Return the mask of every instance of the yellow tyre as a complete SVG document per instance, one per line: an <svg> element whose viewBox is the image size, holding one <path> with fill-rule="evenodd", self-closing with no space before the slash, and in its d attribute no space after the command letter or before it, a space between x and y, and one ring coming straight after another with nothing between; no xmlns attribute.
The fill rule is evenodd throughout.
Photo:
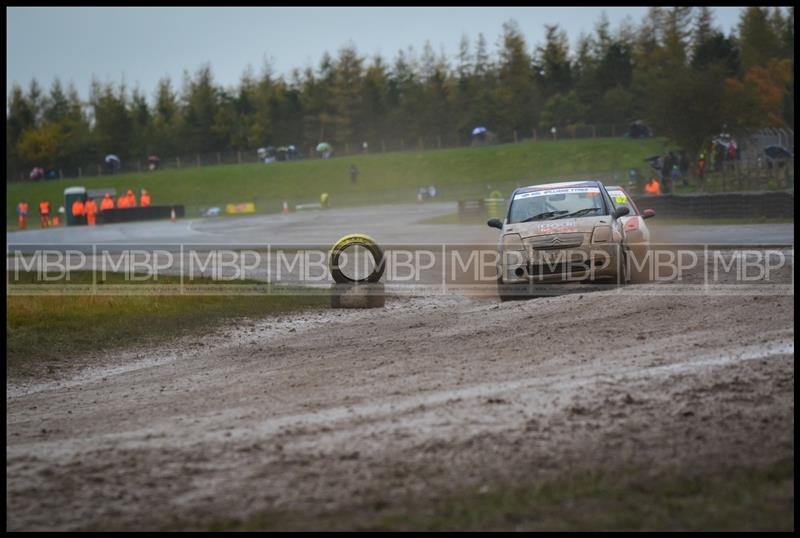
<svg viewBox="0 0 800 538"><path fill-rule="evenodd" d="M362 234L351 234L343 237L334 244L329 254L329 270L334 281L341 284L350 283L375 283L379 281L385 270L385 260L383 251L377 243L369 236ZM375 263L375 267L371 274L365 278L357 280L350 278L342 272L339 266L339 259L342 252L347 248L358 245L370 252Z"/></svg>

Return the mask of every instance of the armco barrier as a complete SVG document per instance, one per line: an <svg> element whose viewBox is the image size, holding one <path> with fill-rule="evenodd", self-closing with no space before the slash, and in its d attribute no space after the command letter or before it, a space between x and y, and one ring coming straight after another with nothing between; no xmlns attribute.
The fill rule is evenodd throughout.
<svg viewBox="0 0 800 538"><path fill-rule="evenodd" d="M477 216L481 217L486 215L486 209L484 200L479 199L477 200L458 200L458 213L460 218L471 217Z"/></svg>
<svg viewBox="0 0 800 538"><path fill-rule="evenodd" d="M634 198L640 210L651 208L655 210L657 215L668 217L719 218L794 218L794 196L793 191L779 191L773 192L711 193L683 194L670 194L658 196L639 196Z"/></svg>
<svg viewBox="0 0 800 538"><path fill-rule="evenodd" d="M162 206L156 206L125 208L117 208L99 212L97 216L97 222L100 224L138 221L147 220L166 220L171 218L173 208L177 219L185 216L185 210L183 205L164 205Z"/></svg>

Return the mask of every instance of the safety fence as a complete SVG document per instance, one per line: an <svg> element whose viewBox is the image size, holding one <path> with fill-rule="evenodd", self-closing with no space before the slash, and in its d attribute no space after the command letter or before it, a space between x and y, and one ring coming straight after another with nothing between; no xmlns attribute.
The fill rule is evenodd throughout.
<svg viewBox="0 0 800 538"><path fill-rule="evenodd" d="M762 219L794 218L794 195L793 191L780 191L776 192L744 192L724 193L670 194L658 196L649 195L634 198L640 209L651 208L660 216L683 218L747 218Z"/></svg>
<svg viewBox="0 0 800 538"><path fill-rule="evenodd" d="M494 133L485 140L466 136L461 132L444 135L432 135L412 138L374 139L334 145L332 158L365 154L459 148L487 145L571 139L604 138L622 136L626 134L628 126L621 124L600 124L596 125L571 126L551 132L550 130L534 129L525 132L516 130L505 133ZM160 158L156 170L242 164L263 162L256 147L243 149L229 149L213 152L184 153ZM104 162L87 163L83 165L45 170L45 176L37 181L45 181L51 179L95 177L129 173L144 173L151 170L147 157L138 158L124 158L116 169ZM29 170L7 171L7 182L27 182L32 180ZM297 146L301 159L322 159L321 155L316 151L316 144L305 147ZM276 159L276 164L283 162Z"/></svg>

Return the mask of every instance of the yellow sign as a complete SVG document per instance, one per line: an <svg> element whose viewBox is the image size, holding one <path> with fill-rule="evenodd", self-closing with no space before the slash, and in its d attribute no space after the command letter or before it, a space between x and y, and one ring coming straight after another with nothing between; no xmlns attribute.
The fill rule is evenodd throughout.
<svg viewBox="0 0 800 538"><path fill-rule="evenodd" d="M487 208L488 216L491 218L497 218L501 219L504 217L505 209L505 200L500 191L495 190L491 192L485 202Z"/></svg>
<svg viewBox="0 0 800 538"><path fill-rule="evenodd" d="M626 196L623 195L619 195L615 197L615 199L616 203L620 204L626 204L627 202L627 200Z"/></svg>
<svg viewBox="0 0 800 538"><path fill-rule="evenodd" d="M226 213L230 214L255 213L255 206L253 202L247 202L249 203L227 204L226 207Z"/></svg>

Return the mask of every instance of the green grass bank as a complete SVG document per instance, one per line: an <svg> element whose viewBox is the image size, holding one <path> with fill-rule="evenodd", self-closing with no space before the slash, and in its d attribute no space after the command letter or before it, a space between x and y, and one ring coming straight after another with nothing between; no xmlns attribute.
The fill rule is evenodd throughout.
<svg viewBox="0 0 800 538"><path fill-rule="evenodd" d="M336 207L390 203L410 203L415 201L417 187L435 185L442 200L484 196L489 190L498 189L506 195L516 186L564 178L594 177L622 181L628 168L635 167L646 170L645 157L664 151L666 144L662 139L634 140L623 138L528 142L483 147L371 154L292 162L191 167L123 175L22 183L7 183L7 228L16 229L16 204L24 198L30 203L29 228L39 227L38 204L41 199L49 199L56 210L63 202L63 190L71 186L83 186L89 189L114 188L119 192L144 188L151 193L153 205L184 204L190 218L199 216L200 208L255 201L257 213L280 212L284 199L291 205L318 202L321 193L328 192L332 206ZM352 163L359 169L358 182L352 185L349 172Z"/></svg>

